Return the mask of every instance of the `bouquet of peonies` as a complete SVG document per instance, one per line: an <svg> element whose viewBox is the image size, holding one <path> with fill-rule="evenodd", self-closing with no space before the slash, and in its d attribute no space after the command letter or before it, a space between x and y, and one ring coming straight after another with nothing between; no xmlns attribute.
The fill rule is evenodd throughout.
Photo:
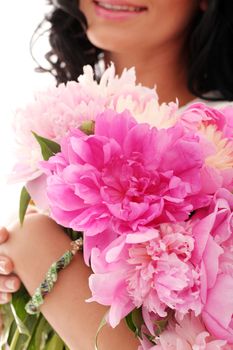
<svg viewBox="0 0 233 350"><path fill-rule="evenodd" d="M233 350L233 226L232 222L233 200L233 107L227 107L217 110L200 103L193 104L180 112L177 103L159 104L155 91L136 84L134 69L124 71L121 77L115 76L114 65L107 69L99 83L95 81L91 67L85 67L83 75L78 80L37 95L34 103L17 113L15 123L16 136L18 141L19 161L11 175L12 180L26 181L21 200L21 221L24 216L30 197L39 208L47 211L56 222L64 227L83 234L85 263L92 268L89 284L92 296L87 302L95 301L110 308L105 321L115 328L123 318L141 342L140 350Z"/></svg>

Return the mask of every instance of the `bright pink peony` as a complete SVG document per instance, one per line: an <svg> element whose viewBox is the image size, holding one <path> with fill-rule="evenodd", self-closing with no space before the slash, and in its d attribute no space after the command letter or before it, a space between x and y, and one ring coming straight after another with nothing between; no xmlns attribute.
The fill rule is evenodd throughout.
<svg viewBox="0 0 233 350"><path fill-rule="evenodd" d="M119 115L112 111L108 111L96 118L95 135L88 136L79 131L75 130L61 142L62 152L53 157L47 162L43 162L43 168L51 174L48 178L48 187L47 192L50 203L52 217L61 225L85 232L87 236L99 234L110 226L118 233L140 230L145 227L153 227L161 221L174 221L186 219L192 210L207 204L209 199L200 193L200 172L202 165L202 156L197 137L185 133L181 126L159 131L146 124L138 124L127 111Z"/></svg>

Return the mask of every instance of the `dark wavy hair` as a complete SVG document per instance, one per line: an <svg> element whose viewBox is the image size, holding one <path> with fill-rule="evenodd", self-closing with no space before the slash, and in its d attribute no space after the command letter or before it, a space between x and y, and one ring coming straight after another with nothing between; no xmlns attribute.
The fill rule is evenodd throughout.
<svg viewBox="0 0 233 350"><path fill-rule="evenodd" d="M195 95L204 98L205 94L211 91L218 91L221 95L216 99L223 100L233 100L233 0L208 0L208 11L198 13L191 28L187 43L188 47L188 89ZM47 0L52 7L52 12L46 16L45 21L50 22L49 37L51 49L46 55L46 58L50 64L51 69L45 69L40 66L40 71L48 71L54 75L58 84L71 80L75 80L82 72L83 65L90 64L93 68L98 61L101 53L100 49L91 44L86 35L87 23L85 18L79 9L78 0Z"/></svg>

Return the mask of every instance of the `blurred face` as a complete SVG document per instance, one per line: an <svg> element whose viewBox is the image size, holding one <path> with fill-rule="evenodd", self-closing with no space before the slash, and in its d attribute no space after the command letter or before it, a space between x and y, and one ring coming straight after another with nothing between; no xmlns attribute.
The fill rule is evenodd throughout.
<svg viewBox="0 0 233 350"><path fill-rule="evenodd" d="M99 48L109 51L116 52L122 52L126 50L138 48L141 50L153 50L169 43L182 40L186 35L189 29L189 26L200 6L200 0L80 0L80 8L86 17L88 24L88 30L87 34L90 41Z"/></svg>

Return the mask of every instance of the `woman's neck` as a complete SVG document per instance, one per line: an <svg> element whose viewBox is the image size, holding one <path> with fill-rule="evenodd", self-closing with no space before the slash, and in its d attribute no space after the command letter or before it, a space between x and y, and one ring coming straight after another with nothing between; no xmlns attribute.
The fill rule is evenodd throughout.
<svg viewBox="0 0 233 350"><path fill-rule="evenodd" d="M106 53L106 62L113 61L116 67L117 74L121 74L124 68L129 68L133 66L135 67L137 76L137 82L145 86L152 88L156 86L156 88L159 98L160 103L174 101L178 98L180 106L183 106L195 98L189 91L187 87L187 66L183 55L173 50L166 50L166 48L161 49L156 51L153 55L150 51L149 55L144 52L132 52L132 49L125 53Z"/></svg>

